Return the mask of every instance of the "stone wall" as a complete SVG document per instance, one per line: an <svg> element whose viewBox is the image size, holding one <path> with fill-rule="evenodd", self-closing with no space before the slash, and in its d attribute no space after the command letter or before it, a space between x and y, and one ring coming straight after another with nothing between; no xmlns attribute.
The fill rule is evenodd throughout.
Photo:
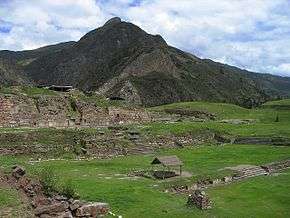
<svg viewBox="0 0 290 218"><path fill-rule="evenodd" d="M79 100L75 102L73 106L69 95L51 96L42 96L31 98L27 96L9 95L0 95L0 127L56 127L60 128L71 127L93 127L123 124L129 124L133 123L146 122L151 120L150 116L143 108L132 108L132 109L117 107L103 107L95 105L94 103L86 102Z"/></svg>
<svg viewBox="0 0 290 218"><path fill-rule="evenodd" d="M113 107L109 107L108 109L108 113L111 125L112 124L122 124L127 123L125 124L136 123L147 122L151 120L149 113L142 109L133 108L131 109L119 108Z"/></svg>
<svg viewBox="0 0 290 218"><path fill-rule="evenodd" d="M78 101L77 104L78 110L80 114L80 125L89 127L93 127L97 125L100 126L106 126L110 124L110 120L108 114L108 110L107 108L99 107L91 103L83 102Z"/></svg>
<svg viewBox="0 0 290 218"><path fill-rule="evenodd" d="M34 103L34 100L26 97L22 97L11 95L6 95L4 96L0 96L0 127L6 127L27 126L36 126L37 124L36 120L37 121L39 117L39 114L36 107Z"/></svg>
<svg viewBox="0 0 290 218"><path fill-rule="evenodd" d="M37 122L38 126L41 127L67 127L74 126L74 122L71 118L70 111L70 107L68 99L63 96L42 96L36 99L36 106L38 110L39 114L39 118Z"/></svg>

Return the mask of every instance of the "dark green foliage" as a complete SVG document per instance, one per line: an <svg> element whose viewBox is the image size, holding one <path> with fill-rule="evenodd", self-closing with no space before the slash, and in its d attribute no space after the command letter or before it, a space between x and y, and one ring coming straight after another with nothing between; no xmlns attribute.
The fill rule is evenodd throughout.
<svg viewBox="0 0 290 218"><path fill-rule="evenodd" d="M276 117L275 122L279 122L279 117L277 113Z"/></svg>
<svg viewBox="0 0 290 218"><path fill-rule="evenodd" d="M78 139L75 139L75 142L73 148L73 152L77 155L83 155L87 154L87 146L86 141L82 138Z"/></svg>
<svg viewBox="0 0 290 218"><path fill-rule="evenodd" d="M74 198L74 199L79 197L77 193L76 194L76 189L72 182L73 181L69 179L65 181L62 185L60 189L60 194L68 198Z"/></svg>

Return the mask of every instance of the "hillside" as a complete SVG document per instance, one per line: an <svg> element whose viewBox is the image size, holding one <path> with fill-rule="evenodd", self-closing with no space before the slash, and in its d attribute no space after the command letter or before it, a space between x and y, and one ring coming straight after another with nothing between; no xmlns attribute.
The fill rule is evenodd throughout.
<svg viewBox="0 0 290 218"><path fill-rule="evenodd" d="M153 106L182 101L204 101L232 103L246 107L258 106L266 101L290 96L290 78L254 73L205 59L201 59L195 56L177 49L168 45L161 36L148 34L137 26L123 21L119 18L112 18L101 27L88 33L77 42L70 42L42 48L36 50L19 52L0 51L0 59L8 60L20 69L16 73L23 80L40 85L72 85L84 91L96 91L107 96L119 97L135 103L147 106ZM10 69L6 69L5 74L11 75L11 80L15 81ZM7 85L7 79L0 82Z"/></svg>

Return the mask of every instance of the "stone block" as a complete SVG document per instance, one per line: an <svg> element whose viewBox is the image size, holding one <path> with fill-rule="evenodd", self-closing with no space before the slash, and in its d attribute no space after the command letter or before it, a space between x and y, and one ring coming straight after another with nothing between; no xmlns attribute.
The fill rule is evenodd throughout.
<svg viewBox="0 0 290 218"><path fill-rule="evenodd" d="M109 205L106 203L102 203L96 202L98 203L89 203L84 205L77 209L75 213L76 217L97 217L101 215L106 215L109 211Z"/></svg>

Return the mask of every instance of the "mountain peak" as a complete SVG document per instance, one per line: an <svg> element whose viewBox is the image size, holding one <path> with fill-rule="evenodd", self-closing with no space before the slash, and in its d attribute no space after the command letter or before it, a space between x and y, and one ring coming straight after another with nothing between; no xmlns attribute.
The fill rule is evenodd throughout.
<svg viewBox="0 0 290 218"><path fill-rule="evenodd" d="M110 19L103 25L108 25L117 24L122 22L121 18L117 17L114 17Z"/></svg>

